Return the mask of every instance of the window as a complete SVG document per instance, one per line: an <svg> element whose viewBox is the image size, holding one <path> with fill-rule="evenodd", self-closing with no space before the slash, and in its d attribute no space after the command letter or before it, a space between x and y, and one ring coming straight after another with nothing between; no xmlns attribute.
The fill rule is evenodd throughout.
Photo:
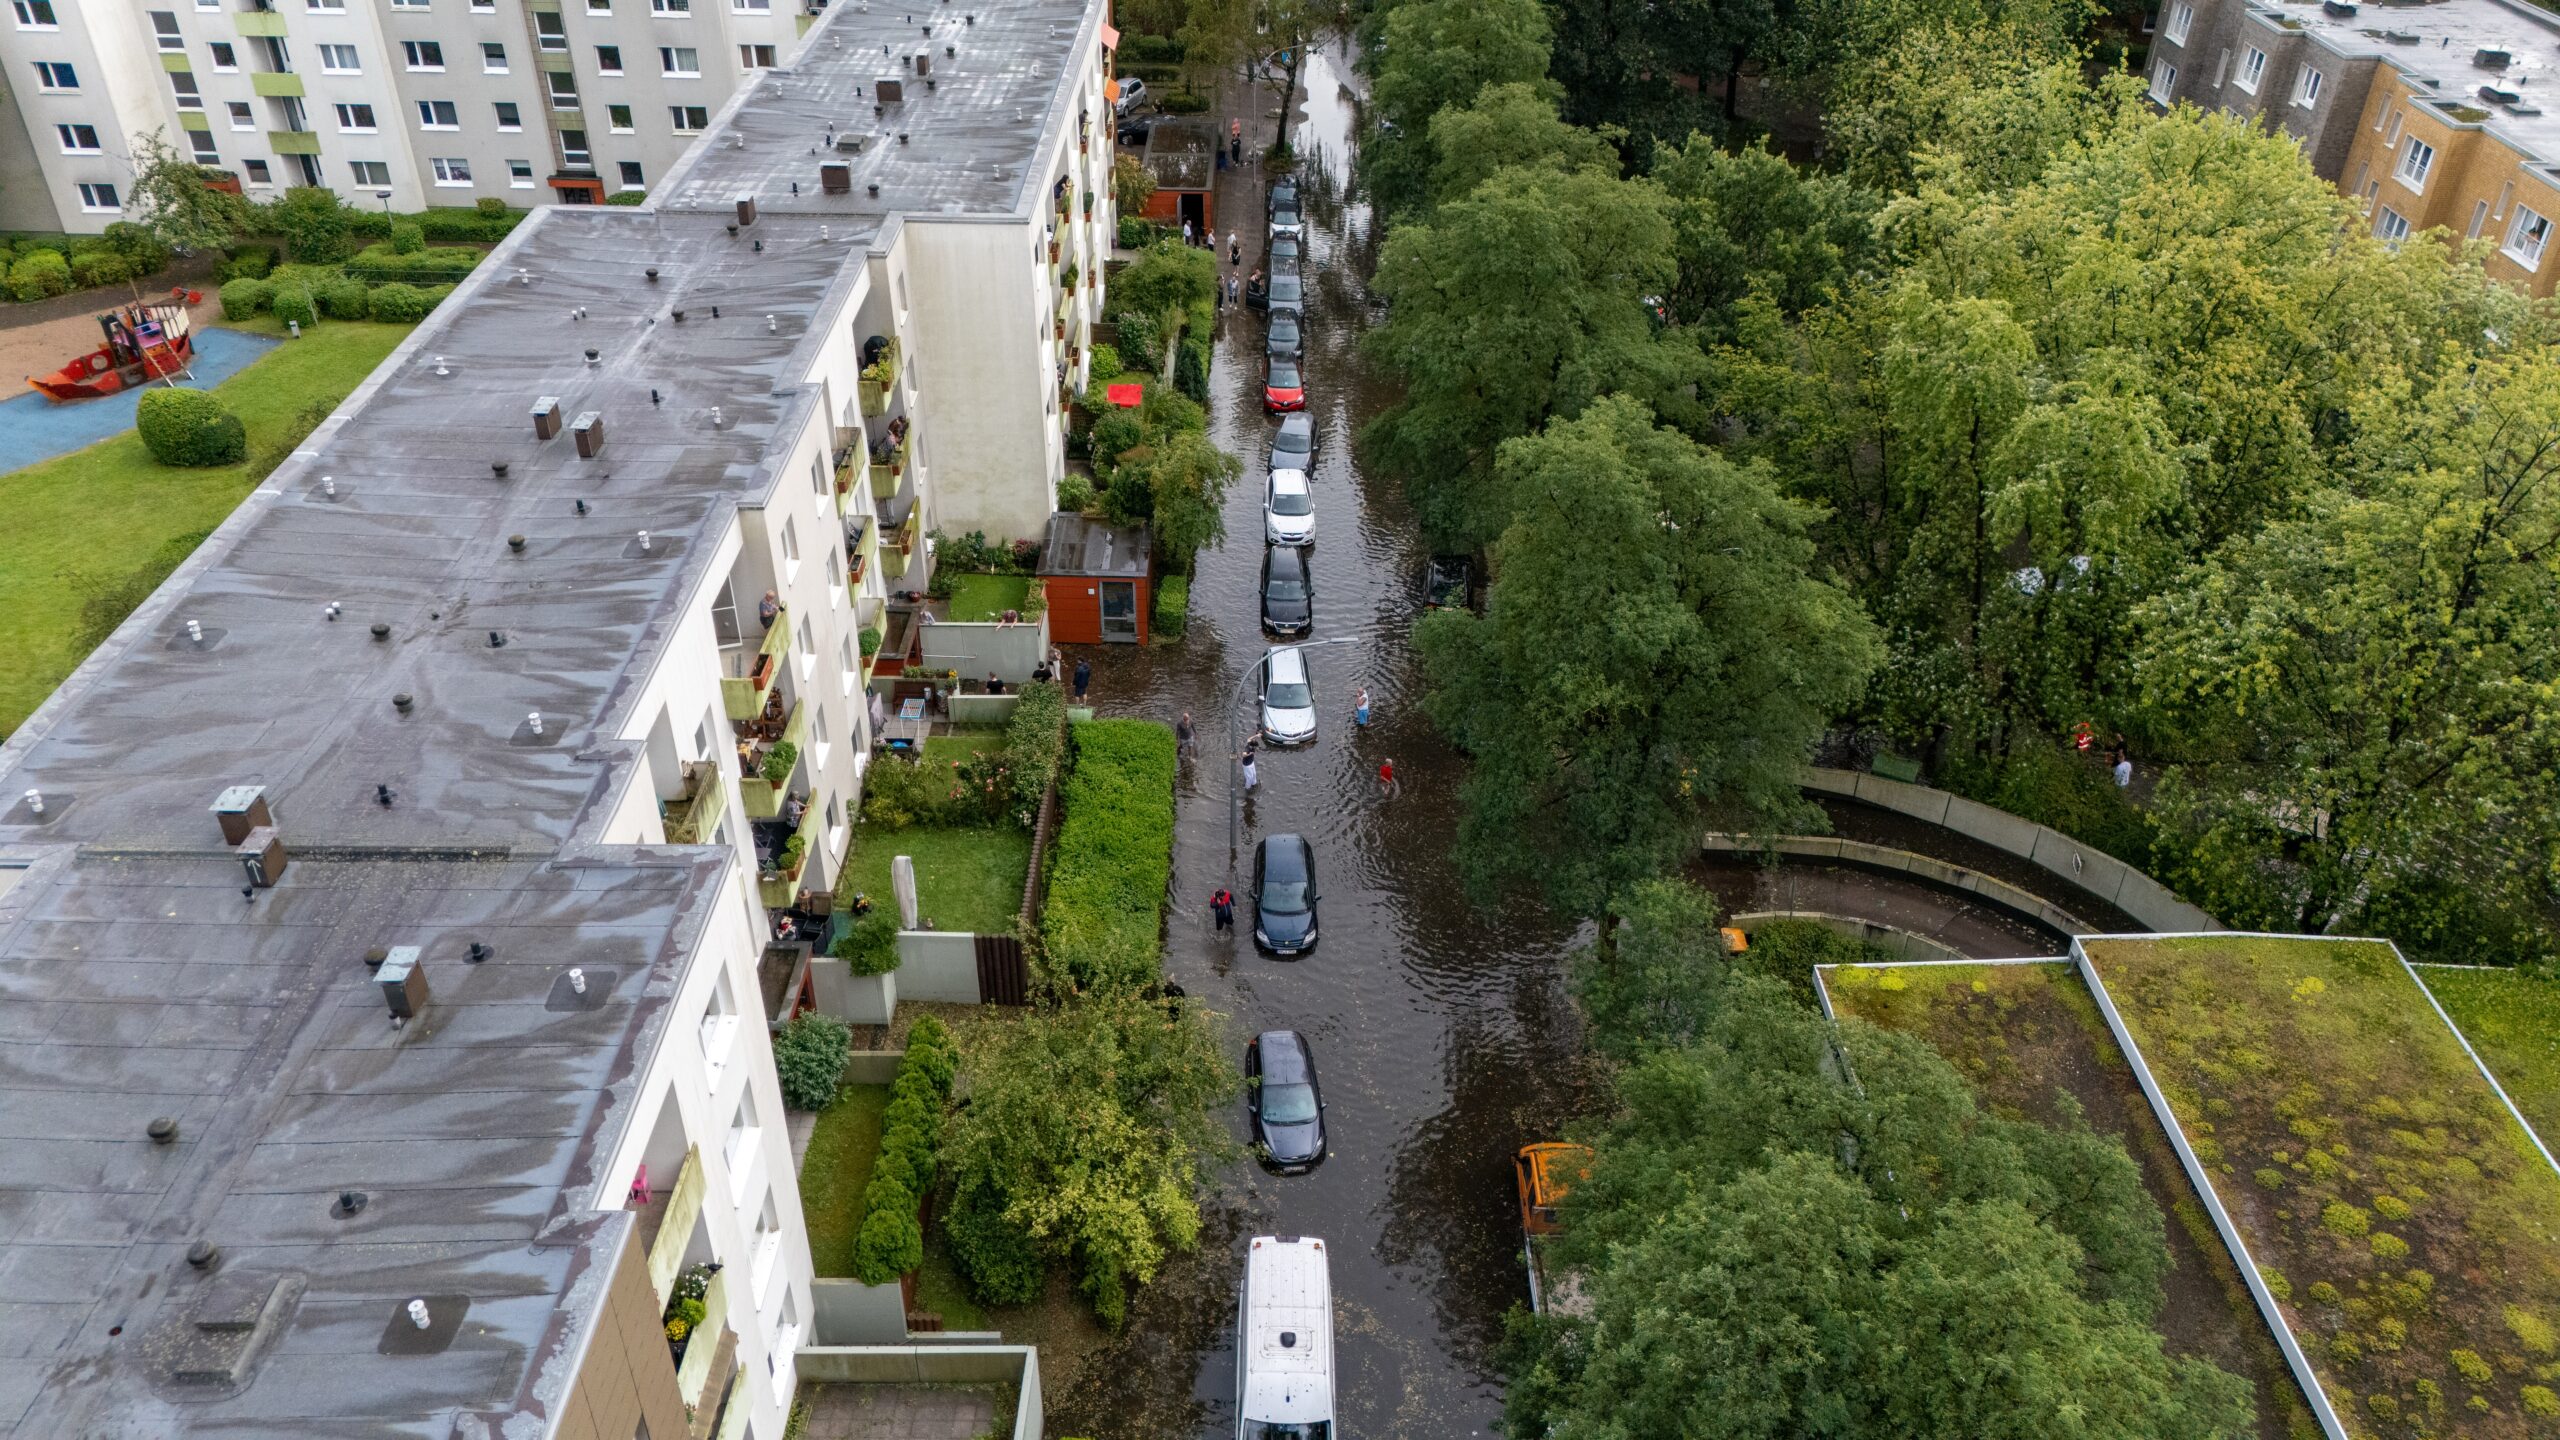
<svg viewBox="0 0 2560 1440"><path fill-rule="evenodd" d="M797 624L797 645L794 654L799 676L805 682L815 671L816 655L810 617L804 614ZM796 555L790 570L797 571ZM789 521L785 530L789 531Z"/></svg>
<svg viewBox="0 0 2560 1440"><path fill-rule="evenodd" d="M741 69L771 68L777 64L776 47L769 44L741 44L739 48Z"/></svg>
<svg viewBox="0 0 2560 1440"><path fill-rule="evenodd" d="M609 15L611 11L611 0L586 0L586 12L591 15Z"/></svg>
<svg viewBox="0 0 2560 1440"><path fill-rule="evenodd" d="M2178 72L2177 67L2163 59L2155 63L2148 95L2154 102L2165 106L2170 103L2174 95Z"/></svg>
<svg viewBox="0 0 2560 1440"><path fill-rule="evenodd" d="M343 0L306 0L306 8L310 11L320 13L344 13L345 4Z"/></svg>
<svg viewBox="0 0 2560 1440"><path fill-rule="evenodd" d="M2515 209L2502 252L2530 271L2537 269L2551 232L2552 221L2528 207L2519 205Z"/></svg>
<svg viewBox="0 0 2560 1440"><path fill-rule="evenodd" d="M121 210L121 205L116 186L110 183L80 183L77 188L83 211L90 213L113 213Z"/></svg>
<svg viewBox="0 0 2560 1440"><path fill-rule="evenodd" d="M497 127L501 132L518 132L522 130L520 107L517 102L495 102L494 106L496 115Z"/></svg>
<svg viewBox="0 0 2560 1440"><path fill-rule="evenodd" d="M217 145L209 131L188 131L193 158L200 164L214 164L220 159Z"/></svg>
<svg viewBox="0 0 2560 1440"><path fill-rule="evenodd" d="M552 109L574 111L581 107L574 74L564 70L546 72Z"/></svg>
<svg viewBox="0 0 2560 1440"><path fill-rule="evenodd" d="M2265 51L2256 47L2246 47L2241 65L2237 83L2242 90L2254 94L2263 80L2268 58Z"/></svg>
<svg viewBox="0 0 2560 1440"><path fill-rule="evenodd" d="M652 13L659 16L689 16L691 0L652 0Z"/></svg>
<svg viewBox="0 0 2560 1440"><path fill-rule="evenodd" d="M766 1285L781 1247L781 1231L776 1203L769 1189L764 1199L754 1228L751 1253L751 1268L756 1292L760 1295Z"/></svg>
<svg viewBox="0 0 2560 1440"><path fill-rule="evenodd" d="M526 160L509 160L508 165L511 188L534 188L533 168L531 162Z"/></svg>
<svg viewBox="0 0 2560 1440"><path fill-rule="evenodd" d="M318 46L322 71L326 74L361 74L359 51L354 45L324 43Z"/></svg>
<svg viewBox="0 0 2560 1440"><path fill-rule="evenodd" d="M777 1379L792 1368L800 1331L795 1302L786 1288L779 1316L774 1347L768 1354L769 1378Z"/></svg>
<svg viewBox="0 0 2560 1440"><path fill-rule="evenodd" d="M390 173L386 162L367 160L350 161L350 167L358 187L381 188L389 186L391 182Z"/></svg>
<svg viewBox="0 0 2560 1440"><path fill-rule="evenodd" d="M739 1024L733 989L728 973L724 969L718 975L698 1028L707 1070L715 1086L720 1071L729 1059L734 1046Z"/></svg>
<svg viewBox="0 0 2560 1440"><path fill-rule="evenodd" d="M620 75L625 72L619 45L598 45L597 50L597 61L599 73L606 75Z"/></svg>
<svg viewBox="0 0 2560 1440"><path fill-rule="evenodd" d="M272 184L272 172L268 161L263 159L248 159L243 161L243 168L248 183L254 186L266 186Z"/></svg>
<svg viewBox="0 0 2560 1440"><path fill-rule="evenodd" d="M564 164L570 168L585 168L592 162L586 131L581 130L565 129L559 132L559 141Z"/></svg>
<svg viewBox="0 0 2560 1440"><path fill-rule="evenodd" d="M183 51L185 44L180 32L176 14L168 11L151 11L149 15L159 50L167 51Z"/></svg>
<svg viewBox="0 0 2560 1440"><path fill-rule="evenodd" d="M230 126L234 131L254 131L258 128L251 105L247 102L233 101L226 104Z"/></svg>
<svg viewBox="0 0 2560 1440"><path fill-rule="evenodd" d="M565 32L565 22L557 11L534 11L533 16L536 30L538 49L549 52L566 52L569 47Z"/></svg>
<svg viewBox="0 0 2560 1440"><path fill-rule="evenodd" d="M642 165L638 162L622 161L619 165L621 188L625 190L641 190L645 188Z"/></svg>
<svg viewBox="0 0 2560 1440"><path fill-rule="evenodd" d="M391 6L394 10L405 9L424 11L430 8L428 0L390 0Z"/></svg>
<svg viewBox="0 0 2560 1440"><path fill-rule="evenodd" d="M659 47L659 54L662 71L665 75L677 77L689 77L698 76L700 72L698 50L691 47Z"/></svg>
<svg viewBox="0 0 2560 1440"><path fill-rule="evenodd" d="M732 8L734 12L744 14L769 14L771 10L771 0L733 0Z"/></svg>
<svg viewBox="0 0 2560 1440"><path fill-rule="evenodd" d="M626 104L613 104L607 106L609 132L626 134L635 132L632 107Z"/></svg>
<svg viewBox="0 0 2560 1440"><path fill-rule="evenodd" d="M831 748L832 740L823 708L813 703L811 707L811 730L813 765L822 767ZM832 796L829 801L828 826L831 831L838 821ZM808 623L805 618L802 622L804 629Z"/></svg>
<svg viewBox="0 0 2560 1440"><path fill-rule="evenodd" d="M2299 72L2293 94L2293 105L2304 108L2311 108L2315 106L2325 81L2324 73L2316 69L2306 67Z"/></svg>
<svg viewBox="0 0 2560 1440"><path fill-rule="evenodd" d="M825 454L813 458L811 471L813 492L819 499L822 515L832 490Z"/></svg>
<svg viewBox="0 0 2560 1440"><path fill-rule="evenodd" d="M239 69L235 48L230 42L212 42L209 46L211 68L218 73L236 73Z"/></svg>
<svg viewBox="0 0 2560 1440"><path fill-rule="evenodd" d="M504 45L499 42L490 41L481 43L483 57L484 73L493 74L509 74L509 66Z"/></svg>
<svg viewBox="0 0 2560 1440"><path fill-rule="evenodd" d="M402 46L406 67L413 71L440 71L445 67L440 43L432 41L404 41Z"/></svg>
<svg viewBox="0 0 2560 1440"><path fill-rule="evenodd" d="M2384 144L2386 148L2396 148L2399 138L2404 116L2399 110L2394 109L2387 112L2383 122L2385 133Z"/></svg>
<svg viewBox="0 0 2560 1440"><path fill-rule="evenodd" d="M2490 212L2489 201L2483 200L2476 203L2466 233L2467 239L2477 239L2485 228Z"/></svg>
<svg viewBox="0 0 2560 1440"><path fill-rule="evenodd" d="M2217 51L2212 87L2216 89L2221 88L2229 79L2231 67L2231 52L2227 47Z"/></svg>
<svg viewBox="0 0 2560 1440"><path fill-rule="evenodd" d="M839 657L843 693L850 695L859 681L858 654L855 638L849 635L841 640Z"/></svg>
<svg viewBox="0 0 2560 1440"><path fill-rule="evenodd" d="M2387 206L2379 208L2375 224L2375 232L2386 244L2396 248L2410 233L2410 222L2398 212Z"/></svg>
<svg viewBox="0 0 2560 1440"><path fill-rule="evenodd" d="M58 19L53 0L12 0L18 28L30 30L58 30Z"/></svg>
<svg viewBox="0 0 2560 1440"><path fill-rule="evenodd" d="M2182 0L2171 8L2170 20L2164 31L2165 38L2174 43L2182 44L2186 41L2194 15L2194 5Z"/></svg>
<svg viewBox="0 0 2560 1440"><path fill-rule="evenodd" d="M2435 155L2434 147L2411 135L2403 148L2394 173L2396 178L2413 190L2422 192Z"/></svg>
<svg viewBox="0 0 2560 1440"><path fill-rule="evenodd" d="M678 133L693 133L708 128L708 109L704 106L675 105L669 107L672 129Z"/></svg>
<svg viewBox="0 0 2560 1440"><path fill-rule="evenodd" d="M170 79L175 96L175 103L179 109L198 111L204 109L204 102L194 75L189 72L170 72Z"/></svg>
<svg viewBox="0 0 2560 1440"><path fill-rule="evenodd" d="M430 161L436 184L445 187L468 187L473 183L467 159L459 158L436 157Z"/></svg>
<svg viewBox="0 0 2560 1440"><path fill-rule="evenodd" d="M89 124L57 124L56 128L64 154L89 154L100 153L101 147L97 127Z"/></svg>
<svg viewBox="0 0 2560 1440"><path fill-rule="evenodd" d="M796 533L796 520L787 519L781 537L781 547L786 558L785 577L786 581L794 577L800 558L799 544Z"/></svg>
<svg viewBox="0 0 2560 1440"><path fill-rule="evenodd" d="M455 102L440 100L418 100L416 104L421 128L429 130L459 130L458 109Z"/></svg>
<svg viewBox="0 0 2560 1440"><path fill-rule="evenodd" d="M337 103L334 108L338 126L342 133L375 133L378 127L373 106L365 103Z"/></svg>
<svg viewBox="0 0 2560 1440"><path fill-rule="evenodd" d="M218 11L222 8L221 0L195 0L195 9L199 11Z"/></svg>
<svg viewBox="0 0 2560 1440"><path fill-rule="evenodd" d="M844 809L837 797L830 797L827 803L825 827L827 849L830 855L841 855L849 836L849 830L845 822Z"/></svg>
<svg viewBox="0 0 2560 1440"><path fill-rule="evenodd" d="M78 81L75 68L66 62L35 62L40 88L59 91L78 89Z"/></svg>

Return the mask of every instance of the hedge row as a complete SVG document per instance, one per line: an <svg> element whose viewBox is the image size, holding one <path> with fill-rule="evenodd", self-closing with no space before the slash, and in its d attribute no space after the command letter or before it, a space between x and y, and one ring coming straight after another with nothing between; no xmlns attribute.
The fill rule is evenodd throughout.
<svg viewBox="0 0 2560 1440"><path fill-rule="evenodd" d="M1189 577L1181 575L1167 575L1156 583L1154 602L1153 638L1158 641L1173 641L1183 638L1187 627Z"/></svg>
<svg viewBox="0 0 2560 1440"><path fill-rule="evenodd" d="M943 1114L950 1097L958 1063L957 1048L944 1024L928 1015L913 1024L883 1119L880 1146L863 1199L864 1215L856 1239L852 1266L857 1279L872 1285L890 1284L922 1264L921 1199L931 1192Z"/></svg>
<svg viewBox="0 0 2560 1440"><path fill-rule="evenodd" d="M448 284L421 287L396 281L371 288L357 278L335 273L316 277L294 273L317 267L287 267L277 273L285 279L240 278L224 282L219 292L224 319L237 321L262 312L274 314L279 321L310 327L321 318L412 324L424 318L455 286Z"/></svg>
<svg viewBox="0 0 2560 1440"><path fill-rule="evenodd" d="M1054 682L1028 682L1019 687L1019 699L1009 720L1005 747L1010 760L1016 818L1027 829L1036 825L1038 807L1049 785L1056 776L1065 752L1065 699L1060 685Z"/></svg>
<svg viewBox="0 0 2560 1440"><path fill-rule="evenodd" d="M0 243L0 276L11 300L34 301L88 287L122 284L165 270L172 260L171 251L143 226L120 220L99 236L17 236Z"/></svg>
<svg viewBox="0 0 2560 1440"><path fill-rule="evenodd" d="M1061 791L1061 817L1042 923L1043 956L1053 981L1075 990L1109 987L1144 988L1159 976L1163 910L1170 878L1176 745L1170 729L1152 721L1116 719L1079 722L1071 726L1071 768Z"/></svg>

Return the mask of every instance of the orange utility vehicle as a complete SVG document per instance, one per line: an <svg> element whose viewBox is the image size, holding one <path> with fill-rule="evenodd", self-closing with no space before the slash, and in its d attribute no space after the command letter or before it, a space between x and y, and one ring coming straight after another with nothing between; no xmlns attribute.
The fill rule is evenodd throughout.
<svg viewBox="0 0 2560 1440"><path fill-rule="evenodd" d="M1558 1208L1570 1188L1587 1174L1594 1154L1587 1146L1563 1142L1541 1142L1523 1146L1515 1156L1515 1177L1524 1235L1532 1311L1573 1316L1588 1315L1589 1304L1575 1276L1554 1266L1546 1251L1561 1228Z"/></svg>

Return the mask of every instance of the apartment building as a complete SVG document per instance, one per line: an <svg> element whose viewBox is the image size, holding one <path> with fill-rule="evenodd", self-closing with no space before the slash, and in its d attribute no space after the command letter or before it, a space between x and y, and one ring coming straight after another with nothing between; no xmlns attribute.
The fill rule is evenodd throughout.
<svg viewBox="0 0 2560 1440"><path fill-rule="evenodd" d="M2371 225L2388 242L2434 228L2489 244L2488 273L2541 297L2553 294L2560 263L2545 263L2552 222L2560 213L2560 115L2545 113L2544 93L2560 105L2560 17L2519 0L2442 0L2422 5L2362 6L2346 0L2167 0L2157 18L2149 79L2151 97L2162 105L2182 102L2238 114L2298 139L2316 172L2366 204Z"/></svg>
<svg viewBox="0 0 2560 1440"><path fill-rule="evenodd" d="M22 146L0 141L0 229L94 232L123 215L135 138L156 130L203 163L233 172L252 198L272 198L291 185L328 185L353 202L409 210L496 197L511 205L600 203L615 193L645 191L694 141L749 76L789 60L819 4L804 0L12 0L0 32L0 72L24 133Z"/></svg>
<svg viewBox="0 0 2560 1440"><path fill-rule="evenodd" d="M780 1439L804 1347L825 1344L767 1029L793 1006L782 920L808 920L847 862L877 704L859 632L931 572L930 527L1047 512L1062 385L1076 382L1109 233L1108 44L1102 0L988 0L958 20L837 6L794 62L755 75L642 207L551 207L530 218L4 746L0 744L0 1107L14 1161L0 1170L0 1292L18 1327L0 1363L0 1435L354 1434ZM677 1285L706 1279L706 1317L677 1357L660 1326Z"/></svg>

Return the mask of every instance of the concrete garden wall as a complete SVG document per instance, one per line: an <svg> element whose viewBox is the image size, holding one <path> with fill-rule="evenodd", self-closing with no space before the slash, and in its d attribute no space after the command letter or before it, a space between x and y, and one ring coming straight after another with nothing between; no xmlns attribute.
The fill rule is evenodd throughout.
<svg viewBox="0 0 2560 1440"><path fill-rule="evenodd" d="M982 1001L976 958L976 936L966 932L903 930L896 935L901 965L897 971L898 994L909 1000L976 1004Z"/></svg>
<svg viewBox="0 0 2560 1440"><path fill-rule="evenodd" d="M819 1277L812 1279L813 1339L819 1347L901 1346L907 1343L906 1316L902 1287L898 1281L873 1286L851 1278Z"/></svg>
<svg viewBox="0 0 2560 1440"><path fill-rule="evenodd" d="M802 1347L793 1362L802 1383L1003 1384L1015 1386L1017 1399L1010 1440L1041 1440L1045 1421L1036 1348L1027 1346L915 1344L872 1347Z"/></svg>
<svg viewBox="0 0 2560 1440"><path fill-rule="evenodd" d="M991 671L1010 684L1028 681L1051 645L1047 614L1011 626L990 622L939 622L921 627L922 654L921 667L926 670L956 670L965 681L983 681Z"/></svg>
<svg viewBox="0 0 2560 1440"><path fill-rule="evenodd" d="M885 1025L892 1022L897 998L896 972L874 976L855 976L846 961L829 957L811 959L810 972L817 1010L852 1024Z"/></svg>

